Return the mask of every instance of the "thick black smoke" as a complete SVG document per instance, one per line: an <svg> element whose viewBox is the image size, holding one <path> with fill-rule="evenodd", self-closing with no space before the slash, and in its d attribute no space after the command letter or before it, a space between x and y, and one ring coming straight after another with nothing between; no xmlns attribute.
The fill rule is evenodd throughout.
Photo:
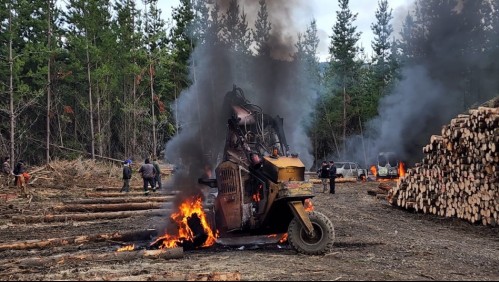
<svg viewBox="0 0 499 282"><path fill-rule="evenodd" d="M420 52L422 56L414 58L402 70L401 79L391 94L382 99L378 108L379 116L366 125L363 137L359 135L347 141L348 147L345 153L346 159L351 159L368 166L375 162L378 152L395 151L401 159L412 164L422 159L422 147L429 143L431 135L440 135L442 126L449 123L452 118L468 109L491 99L499 94L498 41L497 36L491 36L491 29L480 27L486 16L483 6L489 1L424 1L420 7L430 7L425 13L431 12L431 21L425 23L427 29L426 36L412 42L414 49ZM495 47L489 46L491 40ZM495 31L499 29L495 22ZM442 4L433 5L438 2Z"/></svg>
<svg viewBox="0 0 499 282"><path fill-rule="evenodd" d="M175 164L181 171L178 176L173 177L170 185L176 189L191 190L197 186L197 180L203 172L203 167L207 164L214 168L222 159L228 116L223 115L222 107L225 94L233 89L233 85L242 88L248 100L262 108L264 112L274 116L278 115L284 118L284 126L291 152L297 152L306 165L312 165L311 143L305 133L304 126L313 107L314 95L307 86L306 77L302 73L302 66L297 62L291 60L291 56L294 52L294 41L283 35L298 34L298 29L291 24L295 21L291 18L293 9L303 9L308 1L267 0L269 17L272 24L270 47L272 57L262 57L249 56L224 48L222 44L198 44L191 57L191 68L192 86L182 92L174 107L181 129L179 133L166 144L166 155L167 161ZM259 7L258 1L239 1L240 9L248 13L248 19L254 20ZM218 1L222 13L226 11L229 1Z"/></svg>

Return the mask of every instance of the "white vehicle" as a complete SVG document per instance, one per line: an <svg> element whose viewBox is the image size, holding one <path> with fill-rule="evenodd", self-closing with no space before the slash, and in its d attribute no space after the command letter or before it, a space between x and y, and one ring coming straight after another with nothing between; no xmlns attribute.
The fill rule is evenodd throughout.
<svg viewBox="0 0 499 282"><path fill-rule="evenodd" d="M335 162L336 170L336 174L338 178L355 178L360 180L361 179L365 178L367 175L367 171L366 169L362 169L357 163L351 162Z"/></svg>
<svg viewBox="0 0 499 282"><path fill-rule="evenodd" d="M394 152L380 152L378 155L377 170L376 168L377 173L376 177L381 178L398 178L399 176L399 162Z"/></svg>

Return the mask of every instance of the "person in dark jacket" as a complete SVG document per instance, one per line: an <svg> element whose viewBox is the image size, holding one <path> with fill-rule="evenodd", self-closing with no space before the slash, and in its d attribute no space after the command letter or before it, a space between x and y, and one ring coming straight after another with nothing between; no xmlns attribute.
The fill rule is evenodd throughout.
<svg viewBox="0 0 499 282"><path fill-rule="evenodd" d="M26 170L23 159L22 161L21 159L15 166L13 172L13 173L15 176L15 182L14 182L16 186L22 186L24 181L24 176L21 180L21 176L26 172Z"/></svg>
<svg viewBox="0 0 499 282"><path fill-rule="evenodd" d="M329 167L326 161L323 161L320 169L319 176L322 181L323 188L323 192L324 194L327 190L327 184L329 177Z"/></svg>
<svg viewBox="0 0 499 282"><path fill-rule="evenodd" d="M155 193L156 189L154 185L154 179L156 172L155 168L154 167L152 163L151 165L149 158L146 158L144 164L140 167L139 172L141 175L143 179L143 186L145 195L148 196L149 194L148 187L149 183Z"/></svg>
<svg viewBox="0 0 499 282"><path fill-rule="evenodd" d="M335 194L335 181L337 170L333 160L329 161L329 173L330 185L329 183L330 188L330 192L331 194Z"/></svg>
<svg viewBox="0 0 499 282"><path fill-rule="evenodd" d="M154 186L155 188L160 189L162 188L161 177L161 171L156 157L155 159L154 157L153 161L153 165L156 171L154 179Z"/></svg>
<svg viewBox="0 0 499 282"><path fill-rule="evenodd" d="M124 160L123 165L123 186L120 192L129 192L130 187L129 185L132 174L132 171L128 162Z"/></svg>

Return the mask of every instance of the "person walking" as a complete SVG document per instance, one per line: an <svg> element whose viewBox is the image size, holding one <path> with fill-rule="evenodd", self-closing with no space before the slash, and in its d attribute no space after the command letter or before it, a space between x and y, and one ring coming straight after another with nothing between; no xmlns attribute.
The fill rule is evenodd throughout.
<svg viewBox="0 0 499 282"><path fill-rule="evenodd" d="M161 177L161 171L156 157L155 159L154 157L153 161L153 165L156 171L154 179L154 188L160 189L162 188Z"/></svg>
<svg viewBox="0 0 499 282"><path fill-rule="evenodd" d="M335 194L335 182L336 174L337 170L335 165L333 160L329 161L329 177L330 181L329 183L330 191L329 191L331 194Z"/></svg>
<svg viewBox="0 0 499 282"><path fill-rule="evenodd" d="M154 184L154 179L156 171L154 167L150 162L149 158L146 158L144 164L140 167L139 172L141 175L143 179L143 186L145 195L148 196L149 194L148 187L149 183L154 193L156 190Z"/></svg>
<svg viewBox="0 0 499 282"><path fill-rule="evenodd" d="M323 188L323 193L326 193L327 189L327 183L330 176L329 173L329 167L327 162L325 161L323 161L320 170L319 176L322 182Z"/></svg>
<svg viewBox="0 0 499 282"><path fill-rule="evenodd" d="M123 165L123 186L120 192L124 192L128 193L130 188L129 183L130 185L130 180L132 175L132 171L128 162L124 160Z"/></svg>

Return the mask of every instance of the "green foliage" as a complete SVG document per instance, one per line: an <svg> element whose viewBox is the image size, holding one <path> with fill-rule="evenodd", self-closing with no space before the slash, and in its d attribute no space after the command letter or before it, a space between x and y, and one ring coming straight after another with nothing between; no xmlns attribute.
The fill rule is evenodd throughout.
<svg viewBox="0 0 499 282"><path fill-rule="evenodd" d="M253 38L256 45L256 56L270 56L270 49L268 45L269 43L271 27L271 24L268 18L268 14L266 2L265 0L259 0L260 9L259 9L255 23L255 28L252 32Z"/></svg>
<svg viewBox="0 0 499 282"><path fill-rule="evenodd" d="M92 141L96 142L99 153L113 157L139 157L161 149L177 130L171 105L193 81L190 72L197 62L191 59L194 49L200 46L227 48L236 59L234 80L247 81L246 65L253 66L270 57L269 40L276 27L271 24L266 0L254 1L256 20L252 23L241 1L232 0L224 2L223 9L211 0L183 0L173 9L171 27L162 19L157 0L141 0L143 10L139 10L135 0L67 0L61 12L55 5L51 9L51 46L48 46L48 0L0 0L0 94L8 97L10 72L8 61L10 40L12 38L14 111L16 124L15 137L15 153L32 162L41 161L45 136L46 95L49 82L52 92L50 119L52 143L88 152ZM309 131L317 158L339 153L347 136L359 133L362 125L377 115L379 100L389 94L400 79L402 67L417 64L429 65L429 75L453 91L463 96L463 108L499 90L494 74L498 72L499 40L499 1L461 1L464 9L458 9L457 1L417 0L414 10L406 15L397 41L393 40L392 13L387 0L379 0L372 29L375 36L372 43L374 53L372 58L362 58L358 43L360 35L355 25L357 15L349 10L349 0L338 0L339 7L330 38L330 62L319 63L317 57L319 38L315 20L311 21L305 32L298 34L293 65L302 68L302 75L295 80L306 80L298 86L318 97ZM8 99L0 99L0 152L7 153L10 128ZM159 148L152 148L152 108L155 113ZM469 39L448 45L458 33ZM69 156L74 153L53 150L53 156ZM92 106L94 128L90 128L90 106ZM51 63L51 79L47 79L49 59ZM154 90L151 102L151 76ZM91 140L91 129L95 132L95 140ZM89 102L89 90L94 95ZM448 52L434 52L440 49Z"/></svg>

